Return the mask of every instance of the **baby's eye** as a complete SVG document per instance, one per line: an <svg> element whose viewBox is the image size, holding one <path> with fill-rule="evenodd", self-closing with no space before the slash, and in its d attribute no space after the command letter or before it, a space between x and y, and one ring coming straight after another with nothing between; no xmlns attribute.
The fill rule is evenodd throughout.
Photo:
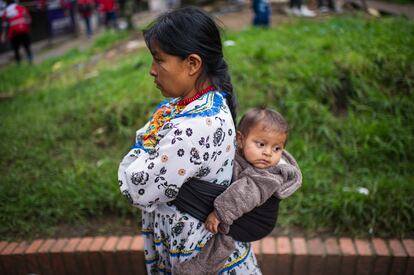
<svg viewBox="0 0 414 275"><path fill-rule="evenodd" d="M256 142L256 145L260 148L264 146L264 143L260 142Z"/></svg>
<svg viewBox="0 0 414 275"><path fill-rule="evenodd" d="M272 150L275 152L277 152L281 150L281 147L276 147Z"/></svg>

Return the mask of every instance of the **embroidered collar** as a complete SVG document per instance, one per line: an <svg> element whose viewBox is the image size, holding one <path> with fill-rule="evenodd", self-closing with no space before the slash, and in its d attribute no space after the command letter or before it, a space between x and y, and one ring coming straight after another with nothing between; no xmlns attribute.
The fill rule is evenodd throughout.
<svg viewBox="0 0 414 275"><path fill-rule="evenodd" d="M158 139L157 134L160 129L168 122L179 114L189 104L194 101L198 99L205 94L215 90L215 87L210 86L200 91L195 95L193 97L177 101L175 100L170 101L166 104L162 104L158 108L154 113L150 121L150 123L144 134L143 139L143 147L148 150L155 149L156 144L158 143Z"/></svg>

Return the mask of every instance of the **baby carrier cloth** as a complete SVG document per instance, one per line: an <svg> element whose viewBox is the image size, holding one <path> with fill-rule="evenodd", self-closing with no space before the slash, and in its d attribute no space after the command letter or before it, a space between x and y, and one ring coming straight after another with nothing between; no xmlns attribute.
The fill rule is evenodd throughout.
<svg viewBox="0 0 414 275"><path fill-rule="evenodd" d="M231 236L235 241L250 242L261 239L270 233L273 229L276 223L280 199L272 195L265 203L244 214L231 225L227 235ZM206 218L214 209L214 199L227 189L227 187L198 179L190 178L187 182L182 185L177 197L172 203L181 211L189 214L199 220L205 222Z"/></svg>

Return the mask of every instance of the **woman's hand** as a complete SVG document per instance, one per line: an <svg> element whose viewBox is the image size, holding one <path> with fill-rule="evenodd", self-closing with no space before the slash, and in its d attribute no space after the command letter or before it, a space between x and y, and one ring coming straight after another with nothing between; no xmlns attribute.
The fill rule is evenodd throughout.
<svg viewBox="0 0 414 275"><path fill-rule="evenodd" d="M218 232L218 226L220 223L220 222L215 212L216 211L212 211L208 216L205 222L205 228L209 231L214 234L217 234Z"/></svg>

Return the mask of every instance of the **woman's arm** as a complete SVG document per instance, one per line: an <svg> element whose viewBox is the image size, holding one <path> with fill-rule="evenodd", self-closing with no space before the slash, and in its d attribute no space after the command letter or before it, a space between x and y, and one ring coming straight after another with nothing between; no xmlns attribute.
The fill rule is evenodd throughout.
<svg viewBox="0 0 414 275"><path fill-rule="evenodd" d="M119 183L121 191L131 204L147 211L153 211L157 204L174 200L178 193L179 188L186 180L197 172L204 162L202 157L204 153L208 149L195 146L197 138L195 133L202 133L203 131L196 119L182 121L180 124L173 125L172 129L161 139L153 152L146 152L141 149L134 149L130 151L121 163L118 172Z"/></svg>

